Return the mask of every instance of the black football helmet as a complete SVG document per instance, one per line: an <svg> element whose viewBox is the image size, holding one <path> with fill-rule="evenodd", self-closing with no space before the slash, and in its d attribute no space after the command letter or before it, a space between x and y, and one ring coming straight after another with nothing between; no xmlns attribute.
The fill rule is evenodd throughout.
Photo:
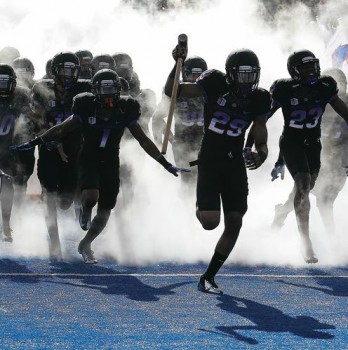
<svg viewBox="0 0 348 350"><path fill-rule="evenodd" d="M341 69L337 68L330 68L323 71L322 74L325 75L332 76L330 77L334 78L337 83L339 90L340 94L346 94L347 90L347 79L345 74Z"/></svg>
<svg viewBox="0 0 348 350"><path fill-rule="evenodd" d="M242 49L231 52L228 56L225 63L226 75L226 80L228 85L234 94L239 94L244 95L248 94L257 88L259 82L260 74L260 66L258 58L256 54L252 51L248 49Z"/></svg>
<svg viewBox="0 0 348 350"><path fill-rule="evenodd" d="M61 52L57 54L52 58L51 67L51 71L55 81L63 85L67 89L71 88L76 82L78 78L79 74L80 67L79 58L74 53L69 51L64 51L66 52Z"/></svg>
<svg viewBox="0 0 348 350"><path fill-rule="evenodd" d="M121 52L119 52L112 55L113 59L114 58L116 65L116 71L119 76L124 78L129 81L132 79L133 75L133 65L131 57L127 53Z"/></svg>
<svg viewBox="0 0 348 350"><path fill-rule="evenodd" d="M6 98L10 97L13 93L15 89L16 85L16 75L14 69L9 65L0 63L0 98Z"/></svg>
<svg viewBox="0 0 348 350"><path fill-rule="evenodd" d="M201 73L208 69L206 61L202 58L198 56L194 56L192 57L186 58L182 68L182 73L183 81L185 82L190 81L194 81L199 77Z"/></svg>
<svg viewBox="0 0 348 350"><path fill-rule="evenodd" d="M33 80L35 73L35 71L33 63L28 58L24 57L19 57L14 60L12 65L15 71L19 84L22 83L26 86L28 86L28 87L33 84Z"/></svg>
<svg viewBox="0 0 348 350"><path fill-rule="evenodd" d="M114 101L118 101L120 97L122 88L121 82L119 77L116 72L110 69L101 69L93 76L92 81L92 91L100 102L104 103L112 107Z"/></svg>
<svg viewBox="0 0 348 350"><path fill-rule="evenodd" d="M52 74L52 59L48 59L50 60L47 60L45 67L45 71L46 73L44 77L42 78L48 79L52 79L54 78Z"/></svg>
<svg viewBox="0 0 348 350"><path fill-rule="evenodd" d="M116 65L114 60L112 56L108 54L101 54L93 57L91 64L92 75L94 76L99 70L106 69L110 69L114 71L116 71Z"/></svg>
<svg viewBox="0 0 348 350"><path fill-rule="evenodd" d="M301 50L292 53L289 57L287 63L288 72L293 79L306 82L312 84L316 82L320 76L320 66L319 61L311 51L307 50Z"/></svg>
<svg viewBox="0 0 348 350"><path fill-rule="evenodd" d="M93 58L93 54L88 50L80 50L75 52L75 53L78 57L80 62L80 78L89 79L92 77L91 67L91 63Z"/></svg>

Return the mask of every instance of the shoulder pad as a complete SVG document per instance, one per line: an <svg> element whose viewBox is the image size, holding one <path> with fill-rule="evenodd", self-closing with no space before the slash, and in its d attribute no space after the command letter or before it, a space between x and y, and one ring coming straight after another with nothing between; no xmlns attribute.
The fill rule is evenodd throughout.
<svg viewBox="0 0 348 350"><path fill-rule="evenodd" d="M336 80L332 77L327 75L324 75L320 77L319 80L324 86L337 85L337 84Z"/></svg>
<svg viewBox="0 0 348 350"><path fill-rule="evenodd" d="M291 79L278 79L274 81L270 88L270 92L273 93L275 89L279 89L284 87L290 85L292 81Z"/></svg>

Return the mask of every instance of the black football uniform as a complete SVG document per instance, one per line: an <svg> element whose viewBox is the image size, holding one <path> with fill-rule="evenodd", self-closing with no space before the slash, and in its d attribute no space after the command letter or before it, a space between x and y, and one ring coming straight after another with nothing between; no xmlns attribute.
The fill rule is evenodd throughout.
<svg viewBox="0 0 348 350"><path fill-rule="evenodd" d="M62 145L64 152L68 157L68 162L62 161L57 149L53 147L51 143L39 146L38 173L38 177L43 188L50 192L57 191L59 195L63 196L66 201L72 203L73 197L77 182L77 158L81 143L81 131L77 130L69 134L60 141ZM86 80L78 81L72 88L68 89L63 97L60 97L52 80L44 80L37 82L33 88L32 99L32 103L38 116L36 116L39 129L38 133L46 130L55 125L59 124L69 117L72 113L72 105L73 97L80 93L90 91L91 87L90 82Z"/></svg>
<svg viewBox="0 0 348 350"><path fill-rule="evenodd" d="M204 132L199 153L198 162L197 205L200 210L220 210L220 195L222 200L224 212L237 211L244 214L247 209L247 203L248 187L246 170L243 157L243 149L245 132L254 120L259 117L266 118L270 108L270 96L269 92L261 88L256 89L246 97L233 96L229 91L225 74L216 70L209 70L204 72L196 82L203 89L204 105Z"/></svg>
<svg viewBox="0 0 348 350"><path fill-rule="evenodd" d="M280 142L280 150L284 158L287 168L293 177L297 172L309 172L312 174L320 170L321 134L321 120L327 104L336 96L338 91L336 82L332 77L326 76L321 76L315 85L302 84L295 80L291 79L284 79L275 81L271 88L272 102L274 106L278 106L282 108L284 119L284 126Z"/></svg>
<svg viewBox="0 0 348 350"><path fill-rule="evenodd" d="M10 146L14 144L22 142L33 137L33 126L28 116L29 114L29 91L28 89L17 86L14 92L10 98L0 98L0 169L12 176L15 176L15 182L22 186L33 172L35 160L33 150L14 154L10 152Z"/></svg>
<svg viewBox="0 0 348 350"><path fill-rule="evenodd" d="M174 138L172 146L173 150L173 153L176 165L180 167L187 167L189 162L197 159L199 149L203 133L204 117L203 119L204 107L204 101L202 97L196 98L178 98L176 102L174 113L175 118L174 133Z"/></svg>
<svg viewBox="0 0 348 350"><path fill-rule="evenodd" d="M91 93L78 94L74 99L72 111L79 119L82 125L83 142L79 160L79 189L99 189L99 198L98 205L107 209L111 209L115 206L117 196L119 189L119 154L120 142L126 127L130 126L138 122L140 115L140 106L138 102L132 98L121 98L119 102L111 109L106 110L102 109L101 105Z"/></svg>
<svg viewBox="0 0 348 350"><path fill-rule="evenodd" d="M331 106L328 106L322 118L321 131L322 152L321 155L321 166L318 178L312 192L317 195L319 193L331 202L335 200L339 193L343 188L347 178L344 167L348 165L348 127L346 122L335 112ZM348 95L339 95L339 96L348 106Z"/></svg>

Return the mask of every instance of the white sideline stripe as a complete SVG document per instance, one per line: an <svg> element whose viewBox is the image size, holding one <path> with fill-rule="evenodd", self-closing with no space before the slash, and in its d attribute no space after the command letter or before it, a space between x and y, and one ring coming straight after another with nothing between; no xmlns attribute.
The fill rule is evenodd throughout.
<svg viewBox="0 0 348 350"><path fill-rule="evenodd" d="M133 277L198 277L202 274L156 274L146 273L118 274L90 274L68 273L0 273L0 277L14 277L18 276L25 277L128 277L126 276ZM348 278L348 275L339 275L335 276L329 275L291 275L259 274L219 274L216 276L223 277L248 277L271 278Z"/></svg>

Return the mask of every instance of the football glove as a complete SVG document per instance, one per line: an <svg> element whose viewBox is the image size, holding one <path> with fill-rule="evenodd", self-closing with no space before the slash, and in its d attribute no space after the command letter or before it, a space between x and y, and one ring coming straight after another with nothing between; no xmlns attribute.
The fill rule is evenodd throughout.
<svg viewBox="0 0 348 350"><path fill-rule="evenodd" d="M182 58L184 60L186 59L187 53L187 47L182 47L184 46L177 45L172 52L172 56L176 62L179 58Z"/></svg>
<svg viewBox="0 0 348 350"><path fill-rule="evenodd" d="M282 180L284 179L285 165L282 163L280 163L276 162L273 169L272 169L271 173L271 177L272 177L271 181L273 181L279 177L280 176Z"/></svg>
<svg viewBox="0 0 348 350"><path fill-rule="evenodd" d="M44 142L41 137L36 137L38 138L33 139L21 144L15 145L10 146L10 150L13 152L18 152L31 150L33 148L37 145L43 144Z"/></svg>
<svg viewBox="0 0 348 350"><path fill-rule="evenodd" d="M190 172L190 170L188 169L175 167L175 166L169 163L169 165L165 167L166 170L172 174L177 177L179 173L183 173Z"/></svg>
<svg viewBox="0 0 348 350"><path fill-rule="evenodd" d="M254 170L258 168L263 164L267 157L266 153L262 151L257 152L253 152L250 147L246 147L243 151L243 155L245 163L247 169L252 170Z"/></svg>

